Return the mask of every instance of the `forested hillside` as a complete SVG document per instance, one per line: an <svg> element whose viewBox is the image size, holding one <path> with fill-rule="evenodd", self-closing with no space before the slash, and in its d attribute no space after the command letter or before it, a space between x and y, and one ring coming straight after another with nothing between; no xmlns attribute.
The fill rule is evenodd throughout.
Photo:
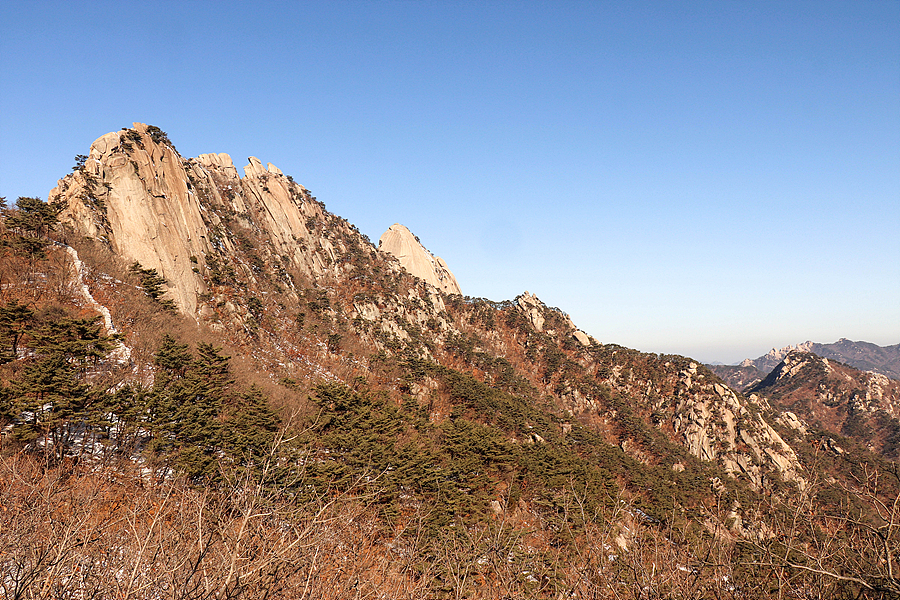
<svg viewBox="0 0 900 600"><path fill-rule="evenodd" d="M134 128L101 137L44 201L24 198L3 211L0 271L0 587L9 598L726 598L895 597L900 590L896 574L898 471L885 456L774 409L763 392L747 398L688 357L642 353L589 338L562 312L528 293L502 302L445 293L415 277L277 168L252 159L241 179L226 154L183 159L161 129L136 123Z"/></svg>

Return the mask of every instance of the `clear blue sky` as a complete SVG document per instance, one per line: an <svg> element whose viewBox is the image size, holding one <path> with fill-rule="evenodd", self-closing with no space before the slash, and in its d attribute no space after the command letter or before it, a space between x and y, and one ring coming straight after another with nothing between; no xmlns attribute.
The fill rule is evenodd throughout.
<svg viewBox="0 0 900 600"><path fill-rule="evenodd" d="M681 353L706 361L732 362L806 339L826 343L845 337L886 345L900 343L900 1L482 2L4 2L0 5L0 196L45 195L99 136L139 121L162 127L184 156L227 151L240 169L252 154L288 173L374 241L395 221L406 225L451 266L466 294L506 300L526 290L569 313L577 325L600 340L649 351Z"/></svg>

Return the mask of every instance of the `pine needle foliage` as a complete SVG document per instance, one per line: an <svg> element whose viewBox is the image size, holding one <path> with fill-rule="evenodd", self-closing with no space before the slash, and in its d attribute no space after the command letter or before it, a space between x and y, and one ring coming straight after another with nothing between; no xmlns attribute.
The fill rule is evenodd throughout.
<svg viewBox="0 0 900 600"><path fill-rule="evenodd" d="M19 342L28 331L30 326L34 319L34 311L27 306L14 301L0 308L0 364L10 362L18 357Z"/></svg>
<svg viewBox="0 0 900 600"><path fill-rule="evenodd" d="M9 247L16 255L30 257L32 261L46 257L45 249L50 243L50 233L55 230L58 224L58 216L64 207L60 204L50 204L43 201L39 198L29 197L19 197L16 204L16 208L0 208L4 226L11 235L5 237L0 241L0 245Z"/></svg>
<svg viewBox="0 0 900 600"><path fill-rule="evenodd" d="M103 410L104 393L84 382L88 367L103 359L113 347L114 339L103 334L98 318L77 319L52 311L37 316L31 309L17 303L10 303L0 308L0 334L11 346L5 353L6 361L16 360L22 363L5 391L0 394L0 413L11 423L10 433L15 441L28 442L39 440L56 455L62 456L69 450L75 436L89 426L98 423ZM24 355L19 357L19 345Z"/></svg>
<svg viewBox="0 0 900 600"><path fill-rule="evenodd" d="M206 343L198 343L196 357L187 347L166 334L154 359L160 370L152 388L140 401L146 406L145 417L152 435L148 447L162 463L169 465L196 481L214 481L220 478L220 460L226 456L231 461L244 462L265 454L278 428L278 419L269 408L261 391L255 388L243 394L235 388L227 356L218 348Z"/></svg>
<svg viewBox="0 0 900 600"><path fill-rule="evenodd" d="M134 262L129 269L129 270L139 278L141 287L145 294L155 303L168 312L174 313L177 309L173 300L161 297L167 292L162 287L169 282L154 269L150 268L145 268L138 262Z"/></svg>

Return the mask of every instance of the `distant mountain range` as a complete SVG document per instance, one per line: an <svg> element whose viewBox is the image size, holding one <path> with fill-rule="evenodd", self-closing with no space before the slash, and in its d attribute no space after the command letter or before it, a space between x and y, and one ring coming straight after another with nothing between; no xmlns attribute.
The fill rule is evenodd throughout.
<svg viewBox="0 0 900 600"><path fill-rule="evenodd" d="M793 351L809 352L823 358L843 363L861 371L869 371L883 375L891 379L900 380L900 344L884 347L864 341L854 341L844 338L828 345L810 341L794 346L787 346L780 349L773 348L770 352L755 359L746 359L738 365L706 365L714 372L735 389L745 389L761 381L770 373Z"/></svg>
<svg viewBox="0 0 900 600"><path fill-rule="evenodd" d="M806 351L792 350L764 379L745 390L746 394L765 396L772 407L794 421L797 417L810 426L826 432L850 438L868 449L892 460L900 459L900 381L892 380L881 374L857 369Z"/></svg>

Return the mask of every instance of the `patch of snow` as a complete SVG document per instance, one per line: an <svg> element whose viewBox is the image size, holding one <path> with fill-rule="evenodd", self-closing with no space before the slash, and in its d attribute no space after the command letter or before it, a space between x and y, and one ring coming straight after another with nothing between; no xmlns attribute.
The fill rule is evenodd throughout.
<svg viewBox="0 0 900 600"><path fill-rule="evenodd" d="M102 315L104 322L104 326L110 336L119 333L114 325L112 318L111 313L107 307L102 305L95 300L83 278L83 263L80 259L76 250L70 246L56 242L65 248L72 260L75 274L75 286L86 303ZM115 358L117 362L121 364L130 362L131 356L131 349L120 340L110 355Z"/></svg>

